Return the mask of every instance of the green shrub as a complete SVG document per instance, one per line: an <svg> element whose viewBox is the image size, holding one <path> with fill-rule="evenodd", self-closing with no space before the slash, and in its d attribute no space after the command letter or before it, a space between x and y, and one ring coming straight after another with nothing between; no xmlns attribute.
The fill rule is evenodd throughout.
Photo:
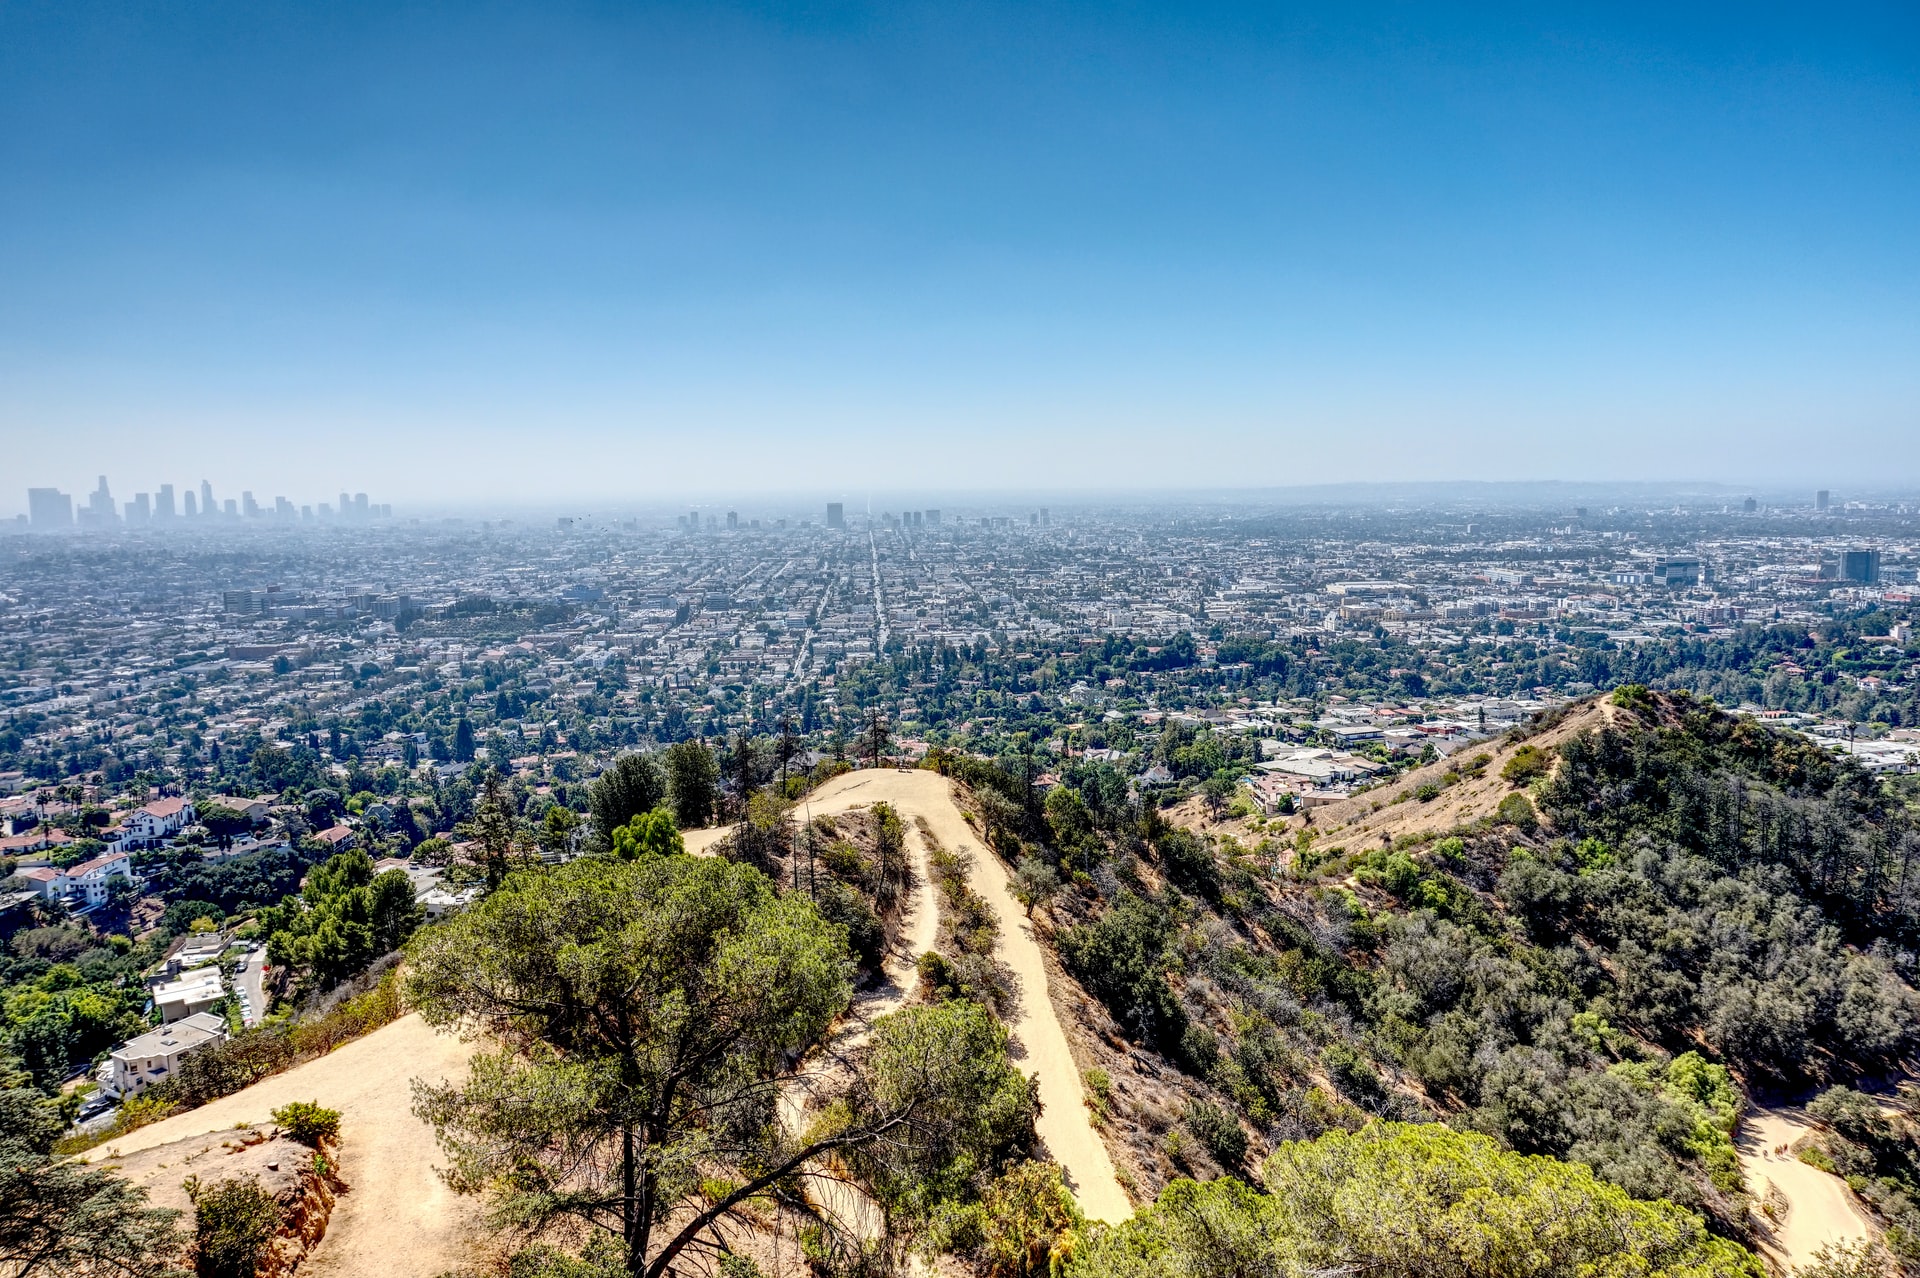
<svg viewBox="0 0 1920 1278"><path fill-rule="evenodd" d="M1204 1100L1194 1100L1189 1103L1184 1114L1184 1124L1187 1130L1227 1172L1237 1172L1243 1164L1248 1146L1248 1139L1238 1120L1222 1108Z"/></svg>
<svg viewBox="0 0 1920 1278"><path fill-rule="evenodd" d="M1128 1222L1093 1230L1066 1267L1068 1278L1158 1278L1162 1275L1286 1274L1336 1272L1406 1275L1641 1275L1652 1278L1756 1278L1764 1271L1742 1247L1709 1234L1700 1218L1668 1201L1640 1202L1580 1164L1508 1152L1486 1137L1455 1132L1439 1124L1374 1123L1355 1135L1343 1132L1282 1144L1263 1166L1264 1193L1230 1177L1202 1184L1179 1179Z"/></svg>
<svg viewBox="0 0 1920 1278"><path fill-rule="evenodd" d="M1550 753L1536 746L1529 744L1520 746L1503 766L1501 774L1504 779L1516 786L1524 786L1547 774L1551 770L1552 758Z"/></svg>
<svg viewBox="0 0 1920 1278"><path fill-rule="evenodd" d="M1092 923L1067 929L1058 936L1058 947L1065 968L1105 1005L1135 1039L1169 1049L1179 1044L1186 1028L1186 1017L1166 978L1171 965L1165 949L1169 923L1162 910L1132 893L1122 892L1111 908Z"/></svg>
<svg viewBox="0 0 1920 1278"><path fill-rule="evenodd" d="M223 1180L207 1188L190 1179L186 1187L194 1208L195 1230L192 1252L196 1278L255 1278L262 1259L283 1224L283 1213L276 1199L252 1176Z"/></svg>
<svg viewBox="0 0 1920 1278"><path fill-rule="evenodd" d="M981 1248L988 1273L996 1278L1037 1278L1048 1273L1061 1241L1082 1223L1080 1212L1062 1181L1059 1164L1030 1160L1019 1164L989 1185L983 1197L985 1225Z"/></svg>
<svg viewBox="0 0 1920 1278"><path fill-rule="evenodd" d="M1615 689L1610 699L1614 705L1631 710L1640 710L1651 709L1654 703L1651 691L1644 684L1627 684Z"/></svg>
<svg viewBox="0 0 1920 1278"><path fill-rule="evenodd" d="M1110 1112L1112 1089L1112 1081L1109 1072L1094 1066L1084 1071L1083 1076L1086 1094L1085 1102L1092 1116L1095 1127L1103 1126Z"/></svg>
<svg viewBox="0 0 1920 1278"><path fill-rule="evenodd" d="M292 1139L317 1149L322 1141L337 1139L341 1117L339 1111L320 1107L317 1103L296 1101L272 1111L272 1118Z"/></svg>
<svg viewBox="0 0 1920 1278"><path fill-rule="evenodd" d="M1538 815L1531 800L1523 793L1513 793L1504 798L1496 811L1497 821L1518 827L1524 831L1530 832L1538 828Z"/></svg>

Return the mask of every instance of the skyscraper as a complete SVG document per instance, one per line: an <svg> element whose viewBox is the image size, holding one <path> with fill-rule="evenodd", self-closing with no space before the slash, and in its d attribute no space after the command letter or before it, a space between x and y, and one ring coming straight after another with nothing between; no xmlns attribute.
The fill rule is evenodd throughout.
<svg viewBox="0 0 1920 1278"><path fill-rule="evenodd" d="M110 527L117 523L117 514L106 476L100 475L96 489L89 497L87 505L80 514L80 522L88 526L99 527Z"/></svg>
<svg viewBox="0 0 1920 1278"><path fill-rule="evenodd" d="M845 528L843 503L828 503L826 509L826 520L828 528L839 529Z"/></svg>
<svg viewBox="0 0 1920 1278"><path fill-rule="evenodd" d="M1880 579L1880 552L1876 549L1854 549L1841 552L1839 579L1852 584L1877 585Z"/></svg>
<svg viewBox="0 0 1920 1278"><path fill-rule="evenodd" d="M203 479L200 486L200 502L202 515L209 518L215 517L218 511L210 481Z"/></svg>
<svg viewBox="0 0 1920 1278"><path fill-rule="evenodd" d="M183 517L189 519L196 518L197 512L196 495L192 489L187 489L182 493Z"/></svg>
<svg viewBox="0 0 1920 1278"><path fill-rule="evenodd" d="M71 496L53 488L28 488L28 498L31 527L42 530L70 528L74 522Z"/></svg>
<svg viewBox="0 0 1920 1278"><path fill-rule="evenodd" d="M170 484L161 484L158 489L154 499L153 514L156 520L170 521L176 516L174 486Z"/></svg>
<svg viewBox="0 0 1920 1278"><path fill-rule="evenodd" d="M1830 491L1825 489L1816 491L1816 510L1823 512L1829 510L1830 500Z"/></svg>

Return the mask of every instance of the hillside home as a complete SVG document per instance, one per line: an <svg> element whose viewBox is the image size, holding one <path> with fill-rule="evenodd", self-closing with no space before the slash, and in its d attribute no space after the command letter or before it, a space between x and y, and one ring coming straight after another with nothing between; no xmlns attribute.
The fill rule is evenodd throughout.
<svg viewBox="0 0 1920 1278"><path fill-rule="evenodd" d="M129 1040L114 1050L100 1072L99 1081L105 1090L121 1098L139 1094L170 1076L184 1056L207 1045L224 1041L228 1036L227 1021L216 1014L201 1012Z"/></svg>

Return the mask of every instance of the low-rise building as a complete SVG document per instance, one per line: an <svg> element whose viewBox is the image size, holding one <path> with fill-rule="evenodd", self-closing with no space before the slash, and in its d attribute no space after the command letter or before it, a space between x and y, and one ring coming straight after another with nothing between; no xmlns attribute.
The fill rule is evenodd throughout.
<svg viewBox="0 0 1920 1278"><path fill-rule="evenodd" d="M207 1045L224 1041L229 1036L226 1019L212 1013L200 1012L131 1039L114 1050L100 1073L99 1080L104 1089L121 1098L137 1095L170 1076L184 1056Z"/></svg>
<svg viewBox="0 0 1920 1278"><path fill-rule="evenodd" d="M17 874L46 900L62 900L77 908L93 908L107 902L113 878L124 878L137 887L141 881L132 872L129 856L120 852L111 853L64 869L48 866L26 867Z"/></svg>
<svg viewBox="0 0 1920 1278"><path fill-rule="evenodd" d="M153 800L127 814L121 823L112 845L115 851L154 846L176 834L194 821L196 813L192 801L186 798L172 797Z"/></svg>
<svg viewBox="0 0 1920 1278"><path fill-rule="evenodd" d="M164 1023L173 1023L207 1011L220 1002L226 995L224 980L218 966L209 965L186 972L177 979L154 987L153 997Z"/></svg>
<svg viewBox="0 0 1920 1278"><path fill-rule="evenodd" d="M124 852L115 851L68 868L65 873L69 886L66 895L82 899L86 908L98 907L107 901L112 879L123 878L137 887L141 881L132 872L129 856Z"/></svg>
<svg viewBox="0 0 1920 1278"><path fill-rule="evenodd" d="M345 825L337 825L315 833L312 837L326 845L334 852L349 850L356 844L356 833L353 828Z"/></svg>

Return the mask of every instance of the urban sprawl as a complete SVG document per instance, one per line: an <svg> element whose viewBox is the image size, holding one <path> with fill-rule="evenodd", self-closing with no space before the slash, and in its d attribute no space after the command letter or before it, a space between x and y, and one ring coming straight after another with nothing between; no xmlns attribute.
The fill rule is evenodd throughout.
<svg viewBox="0 0 1920 1278"><path fill-rule="evenodd" d="M1543 508L1426 504L979 505L910 510L697 506L673 514L496 519L411 517L357 493L314 506L163 487L118 504L104 479L88 500L33 488L27 515L0 530L0 863L9 928L55 913L120 915L136 938L204 895L210 873L256 873L258 905L296 887L305 869L348 847L407 870L421 907L437 916L472 893L458 853L482 787L499 778L528 827L560 832L548 854L562 857L585 787L618 754L697 739L711 745L722 782L851 760L911 762L935 748L1001 759L1042 787L1091 768L1138 797L1259 817L1327 804L1513 727L1552 704L1627 683L1683 690L1813 736L1878 772L1920 764L1914 506L1809 495L1796 503L1739 497ZM250 937L176 927L148 970L141 1033L109 1044L73 1035L30 1069L96 1078L104 1102L138 1091L185 1051L265 1014L265 947Z"/></svg>

